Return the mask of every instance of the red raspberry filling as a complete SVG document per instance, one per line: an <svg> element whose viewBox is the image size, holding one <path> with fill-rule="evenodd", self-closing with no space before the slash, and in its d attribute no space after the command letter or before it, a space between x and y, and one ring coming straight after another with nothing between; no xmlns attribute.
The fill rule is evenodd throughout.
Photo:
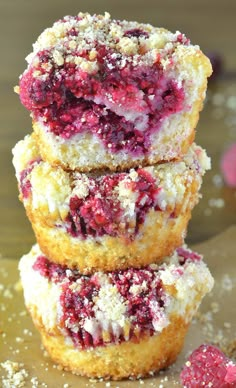
<svg viewBox="0 0 236 388"><path fill-rule="evenodd" d="M146 171L142 169L137 169L138 178L135 182L131 180L126 182L126 187L137 193L137 198L135 204L135 219L129 220L125 217L124 210L117 194L116 189L118 185L127 175L123 173L105 176L99 178L89 178L89 193L85 198L81 199L75 196L70 199L70 211L66 219L67 231L74 237L80 237L85 238L88 236L96 237L105 235L114 236L123 236L131 241L138 232L140 225L144 223L146 213L152 208L155 210L160 210L156 202L158 194L160 190L156 185L156 183L152 176Z"/></svg>
<svg viewBox="0 0 236 388"><path fill-rule="evenodd" d="M48 130L58 136L65 138L70 138L76 134L85 131L90 131L101 139L105 147L113 152L124 150L134 155L146 154L150 146L150 135L159 130L163 119L183 109L184 97L183 87L178 85L174 80L165 78L159 57L152 66L135 65L120 54L97 45L96 49L97 55L98 70L91 73L87 73L73 63L67 62L60 66L55 63L50 52L46 50L38 52L34 64L27 69L20 80L20 96L22 104L32 112L35 120L43 121L47 126ZM138 29L126 31L125 36L145 36L146 32ZM72 57L89 58L89 51L84 50L80 52L73 52Z"/></svg>
<svg viewBox="0 0 236 388"><path fill-rule="evenodd" d="M148 32L145 31L139 28L132 28L134 29L127 30L124 34L125 37L134 37L138 38L143 37L148 38L149 36Z"/></svg>
<svg viewBox="0 0 236 388"><path fill-rule="evenodd" d="M89 177L88 194L82 199L75 195L70 198L69 207L69 212L65 220L66 231L74 237L81 237L85 239L89 236L96 237L107 235L115 237L119 236L132 241L145 220L145 216L150 209L157 211L161 211L157 203L157 198L161 188L156 186L156 181L148 172L142 169L137 169L138 176L136 180L126 179L128 175L125 173L118 173L111 175L107 175L97 178ZM125 180L125 187L132 192L136 193L135 210L135 214L130 218L125 214L125 210L122 206L117 191L119 183ZM20 190L24 199L27 199L31 193L31 189L30 174L33 169L40 161L40 159L30 161L27 167L20 174Z"/></svg>
<svg viewBox="0 0 236 388"><path fill-rule="evenodd" d="M236 365L226 357L224 353L214 346L205 344L207 345L202 345L193 352L189 358L182 371L180 377L182 383L185 388L196 388L204 386L204 387L219 388L230 388L236 387Z"/></svg>
<svg viewBox="0 0 236 388"><path fill-rule="evenodd" d="M159 309L164 308L164 299L163 293L162 284L160 279L155 279L155 272L148 267L148 270L136 270L132 268L125 271L112 272L112 275L111 275L113 283L117 285L118 290L125 300L128 300L127 311L128 309L128 316L132 317L132 323L134 327L139 327L143 331L149 331L150 335L153 335L155 330L152 323L153 315L152 311L150 309L150 303L158 301ZM146 283L147 287L145 291L144 290L140 293L142 294L134 295L130 291L130 287L133 285L137 285L141 286L144 283Z"/></svg>
<svg viewBox="0 0 236 388"><path fill-rule="evenodd" d="M44 115L49 123L51 132L65 139L70 138L78 133L89 132L99 137L103 144L113 152L119 151L123 149L129 149L130 152L137 154L141 154L147 151L150 145L149 138L141 131L135 128L134 124L115 114L104 106L96 104L91 101L87 101L82 98L78 99L70 95L64 105L57 110L54 106L44 109Z"/></svg>
<svg viewBox="0 0 236 388"><path fill-rule="evenodd" d="M24 199L26 199L30 196L31 192L31 184L29 176L30 172L32 171L36 164L40 163L40 159L37 160L33 160L28 163L28 167L25 169L21 171L19 180L20 190L22 194Z"/></svg>
<svg viewBox="0 0 236 388"><path fill-rule="evenodd" d="M236 142L231 144L229 148L224 152L221 159L221 163L220 165L223 176L225 182L229 187L236 188Z"/></svg>
<svg viewBox="0 0 236 388"><path fill-rule="evenodd" d="M189 258L192 261L199 261L203 258L199 254L193 251L183 248L185 247L180 247L176 249L176 250L179 256L181 256L182 260L182 264L184 264Z"/></svg>
<svg viewBox="0 0 236 388"><path fill-rule="evenodd" d="M39 272L41 276L48 278L50 282L59 283L61 287L60 304L60 327L72 338L74 345L83 348L107 345L102 338L102 325L100 328L100 335L93 336L83 328L84 324L86 318L95 318L94 306L95 306L94 298L98 297L99 291L101 287L98 274L95 274L89 277L81 274L76 270L71 270L64 266L52 263L45 256L38 256L33 266L34 270ZM143 269L135 269L131 268L127 270L110 272L106 274L110 284L116 286L119 292L127 303L126 316L130 321L131 326L128 339L138 340L141 335L148 332L152 336L155 332L153 325L153 319L159 311L164 312L166 296L162 287L161 281L158 275L158 270L154 270L149 266ZM115 337L111 330L111 337L108 343L121 342L127 340L121 332L119 338ZM132 286L141 286L146 285L140 292L134 294L131 290ZM155 305L155 313L152 308L153 302ZM139 334L137 338L137 330Z"/></svg>
<svg viewBox="0 0 236 388"><path fill-rule="evenodd" d="M66 273L67 268L64 266L59 265L52 262L48 260L45 256L41 255L42 256L38 256L34 264L33 263L33 268L34 270L39 272L41 276L42 276L55 283L63 282L66 276L67 276L70 281L76 281L77 277L78 274L79 276L79 272L75 270Z"/></svg>

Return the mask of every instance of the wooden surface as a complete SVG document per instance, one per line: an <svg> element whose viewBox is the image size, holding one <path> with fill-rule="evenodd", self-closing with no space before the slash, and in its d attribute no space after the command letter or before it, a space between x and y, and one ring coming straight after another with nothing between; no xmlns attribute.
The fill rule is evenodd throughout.
<svg viewBox="0 0 236 388"><path fill-rule="evenodd" d="M27 252L34 241L33 233L22 206L19 202L16 182L11 161L11 150L15 143L31 130L31 123L28 112L21 106L17 96L13 92L13 86L17 84L19 75L23 72L26 65L24 58L31 50L31 46L41 31L52 24L54 20L68 14L75 14L82 10L97 13L110 12L114 18L136 20L146 22L165 27L173 31L178 30L186 33L193 43L199 44L204 52L217 51L224 60L224 72L223 77L210 85L208 94L209 98L202 113L197 129L197 142L207 149L209 154L212 158L212 171L205 176L202 192L204 196L199 205L195 208L189 228L187 239L190 243L203 241L226 229L230 225L236 223L236 191L220 184L221 180L219 166L219 161L223 152L228 145L236 140L236 79L234 75L236 68L235 20L236 12L236 0L230 0L199 0L183 1L163 0L159 1L151 0L140 0L100 1L88 0L84 2L76 0L60 1L0 0L0 44L1 50L0 73L0 107L1 111L0 120L0 167L1 180L0 191L0 212L1 216L0 231L0 252L4 258L19 258L23 253Z"/></svg>

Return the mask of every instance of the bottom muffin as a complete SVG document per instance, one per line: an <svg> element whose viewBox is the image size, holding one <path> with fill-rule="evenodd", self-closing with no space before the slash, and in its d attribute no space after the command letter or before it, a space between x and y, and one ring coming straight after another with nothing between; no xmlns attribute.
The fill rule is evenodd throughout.
<svg viewBox="0 0 236 388"><path fill-rule="evenodd" d="M129 269L104 273L98 272L88 276L49 261L35 245L28 255L22 257L19 266L26 305L36 326L41 334L43 343L54 361L76 374L97 378L118 379L129 377L137 378L162 369L174 362L182 347L188 326L204 295L212 289L213 279L201 256L184 246L177 249L171 257L166 257L160 265L152 264L142 269Z"/></svg>

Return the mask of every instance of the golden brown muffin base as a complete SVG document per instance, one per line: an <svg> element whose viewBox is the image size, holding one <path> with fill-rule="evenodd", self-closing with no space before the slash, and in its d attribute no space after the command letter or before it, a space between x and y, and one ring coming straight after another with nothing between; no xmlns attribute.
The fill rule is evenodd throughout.
<svg viewBox="0 0 236 388"><path fill-rule="evenodd" d="M27 209L28 216L32 224L37 241L42 251L51 261L71 268L75 268L79 269L81 273L88 274L97 271L110 271L132 267L139 268L161 260L172 253L174 249L183 244L188 222L191 216L191 211L192 207L196 202L196 197L185 212L180 212L177 218L170 218L170 214L165 212L150 211L146 216L146 222L140 228L139 233L133 241L128 241L120 237L103 236L99 242L93 238L84 240L72 237L69 233L58 228L50 226L38 219L34 212Z"/></svg>
<svg viewBox="0 0 236 388"><path fill-rule="evenodd" d="M188 326L180 316L173 316L169 325L159 334L152 336L146 336L140 339L140 342L136 343L131 341L121 343L117 345L113 344L105 347L99 347L89 350L82 350L76 349L71 345L66 344L63 335L48 334L43 327L39 328L44 346L53 360L60 365L66 370L82 376L98 378L118 380L130 377L135 378L147 376L151 372L156 372L169 366L175 361L182 348L185 336Z"/></svg>

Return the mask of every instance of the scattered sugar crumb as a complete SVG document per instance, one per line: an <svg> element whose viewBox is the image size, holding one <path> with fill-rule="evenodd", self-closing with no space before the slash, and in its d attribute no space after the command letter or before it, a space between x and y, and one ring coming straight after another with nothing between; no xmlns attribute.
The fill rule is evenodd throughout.
<svg viewBox="0 0 236 388"><path fill-rule="evenodd" d="M32 336L34 334L28 329L24 329L23 332L24 335Z"/></svg>
<svg viewBox="0 0 236 388"><path fill-rule="evenodd" d="M24 339L20 337L16 337L15 339L17 343L21 343L24 342Z"/></svg>
<svg viewBox="0 0 236 388"><path fill-rule="evenodd" d="M0 268L0 273L3 278L7 278L8 277L8 273L5 268ZM2 258L2 256L0 253L0 258Z"/></svg>
<svg viewBox="0 0 236 388"><path fill-rule="evenodd" d="M30 381L31 381L32 385L32 388L35 388L39 386L39 383L37 377L32 377Z"/></svg>
<svg viewBox="0 0 236 388"><path fill-rule="evenodd" d="M14 290L18 292L22 291L23 289L22 284L20 280L18 280L14 285Z"/></svg>
<svg viewBox="0 0 236 388"><path fill-rule="evenodd" d="M236 96L232 95L228 97L226 103L226 107L233 110L236 110Z"/></svg>
<svg viewBox="0 0 236 388"><path fill-rule="evenodd" d="M13 295L11 291L9 290L11 289L5 288L3 292L3 297L11 299L13 298Z"/></svg>
<svg viewBox="0 0 236 388"><path fill-rule="evenodd" d="M219 106L224 104L225 97L224 94L220 93L215 93L212 97L212 104L216 106Z"/></svg>
<svg viewBox="0 0 236 388"><path fill-rule="evenodd" d="M197 312L193 321L194 324L197 320L202 326L201 330L205 341L219 347L229 358L233 358L230 353L229 348L229 339L228 335L230 330L232 330L231 322L224 321L221 327L216 327L214 323L214 314L219 313L220 311L220 306L218 301L213 301L210 305L210 309L203 313L199 310ZM222 274L222 277L219 282L220 291L221 295L224 291L231 292L235 284L233 279L227 274ZM233 340L231 348L231 353L235 352L235 359L236 357L236 340Z"/></svg>
<svg viewBox="0 0 236 388"><path fill-rule="evenodd" d="M223 290L227 291L231 291L233 287L233 282L229 275L228 274L224 274L223 278L222 279L221 286Z"/></svg>
<svg viewBox="0 0 236 388"><path fill-rule="evenodd" d="M207 207L204 211L204 215L207 216L211 216L212 214L212 209L208 208Z"/></svg>
<svg viewBox="0 0 236 388"><path fill-rule="evenodd" d="M225 206L225 202L223 198L213 198L209 199L208 203L210 207L223 208Z"/></svg>
<svg viewBox="0 0 236 388"><path fill-rule="evenodd" d="M218 313L220 309L219 303L215 302L212 302L211 305L211 311L214 313Z"/></svg>
<svg viewBox="0 0 236 388"><path fill-rule="evenodd" d="M231 327L231 323L229 322L224 322L224 326L226 329L230 329Z"/></svg>
<svg viewBox="0 0 236 388"><path fill-rule="evenodd" d="M223 179L221 175L219 174L215 174L212 179L213 183L215 186L215 187L220 188L223 186Z"/></svg>
<svg viewBox="0 0 236 388"><path fill-rule="evenodd" d="M14 388L12 387L22 388L25 386L26 380L24 380L28 377L28 373L24 368L24 364L7 360L6 361L0 364L3 369L7 372L7 375L2 377L2 387L5 388Z"/></svg>

